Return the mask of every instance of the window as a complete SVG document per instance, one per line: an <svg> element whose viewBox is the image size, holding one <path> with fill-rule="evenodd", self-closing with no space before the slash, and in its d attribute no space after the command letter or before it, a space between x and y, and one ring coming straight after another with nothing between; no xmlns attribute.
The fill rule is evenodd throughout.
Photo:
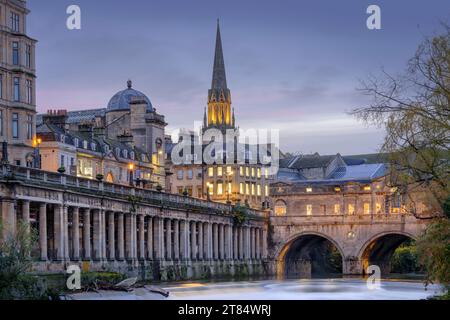
<svg viewBox="0 0 450 320"><path fill-rule="evenodd" d="M15 76L13 80L14 88L14 101L16 102L20 102L20 78L16 77Z"/></svg>
<svg viewBox="0 0 450 320"><path fill-rule="evenodd" d="M12 61L13 65L19 65L19 43L17 42L12 42Z"/></svg>
<svg viewBox="0 0 450 320"><path fill-rule="evenodd" d="M27 115L27 139L29 140L33 139L33 116L31 115Z"/></svg>
<svg viewBox="0 0 450 320"><path fill-rule="evenodd" d="M227 193L230 194L232 193L232 184L229 182L227 186Z"/></svg>
<svg viewBox="0 0 450 320"><path fill-rule="evenodd" d="M240 189L240 194L242 194L242 196L245 192L244 187L244 183L241 182L240 184L240 188L239 191Z"/></svg>
<svg viewBox="0 0 450 320"><path fill-rule="evenodd" d="M3 76L4 75L0 74L0 99L3 99Z"/></svg>
<svg viewBox="0 0 450 320"><path fill-rule="evenodd" d="M201 186L199 187L197 187L197 197L199 198L203 198L203 191Z"/></svg>
<svg viewBox="0 0 450 320"><path fill-rule="evenodd" d="M243 177L244 175L244 167L242 166L238 169L240 169L240 176Z"/></svg>
<svg viewBox="0 0 450 320"><path fill-rule="evenodd" d="M20 32L20 19L19 15L13 12L11 12L11 27L12 31L16 32Z"/></svg>
<svg viewBox="0 0 450 320"><path fill-rule="evenodd" d="M364 214L370 214L370 204L369 202L365 202L363 205L363 210Z"/></svg>
<svg viewBox="0 0 450 320"><path fill-rule="evenodd" d="M76 138L75 137L74 142L75 147L77 147L78 149L79 145L79 140L80 139Z"/></svg>
<svg viewBox="0 0 450 320"><path fill-rule="evenodd" d="M260 179L261 177L261 168L257 168L257 178Z"/></svg>
<svg viewBox="0 0 450 320"><path fill-rule="evenodd" d="M104 151L107 155L109 152L109 146L108 145L104 145Z"/></svg>
<svg viewBox="0 0 450 320"><path fill-rule="evenodd" d="M220 166L218 166L217 169L217 176L222 176L223 174L223 168Z"/></svg>
<svg viewBox="0 0 450 320"><path fill-rule="evenodd" d="M269 195L269 186L267 185L265 185L265 196L268 197Z"/></svg>
<svg viewBox="0 0 450 320"><path fill-rule="evenodd" d="M259 183L257 186L257 196L261 196L261 186Z"/></svg>
<svg viewBox="0 0 450 320"><path fill-rule="evenodd" d="M248 177L250 176L250 171L249 167L246 167L245 169L246 175L245 173L246 177Z"/></svg>
<svg viewBox="0 0 450 320"><path fill-rule="evenodd" d="M31 45L28 45L27 43L26 48L26 56L25 54L26 60L26 66L27 68L31 68Z"/></svg>
<svg viewBox="0 0 450 320"><path fill-rule="evenodd" d="M12 116L12 137L16 139L20 138L19 137L19 114L17 113L13 113Z"/></svg>
<svg viewBox="0 0 450 320"><path fill-rule="evenodd" d="M0 110L0 136L3 136L3 110Z"/></svg>
<svg viewBox="0 0 450 320"><path fill-rule="evenodd" d="M246 195L250 195L250 184L248 183L246 183Z"/></svg>
<svg viewBox="0 0 450 320"><path fill-rule="evenodd" d="M310 204L306 205L306 214L309 216L313 215L312 214L312 206L313 205Z"/></svg>
<svg viewBox="0 0 450 320"><path fill-rule="evenodd" d="M228 175L232 174L232 167L231 166L227 166L226 169L226 174Z"/></svg>
<svg viewBox="0 0 450 320"><path fill-rule="evenodd" d="M217 186L217 195L222 195L223 193L223 185L222 183L218 183Z"/></svg>
<svg viewBox="0 0 450 320"><path fill-rule="evenodd" d="M120 148L117 147L115 150L116 156L119 157L121 156L120 152Z"/></svg>
<svg viewBox="0 0 450 320"><path fill-rule="evenodd" d="M286 214L287 210L286 204L285 202L281 200L277 200L275 204L275 215L278 216L282 216Z"/></svg>
<svg viewBox="0 0 450 320"><path fill-rule="evenodd" d="M187 178L189 179L193 179L193 170L191 169L190 168L187 172Z"/></svg>
<svg viewBox="0 0 450 320"><path fill-rule="evenodd" d="M255 195L255 185L253 182L251 185L251 195Z"/></svg>
<svg viewBox="0 0 450 320"><path fill-rule="evenodd" d="M64 167L65 165L65 156L63 155L61 155L60 163L60 167Z"/></svg>
<svg viewBox="0 0 450 320"><path fill-rule="evenodd" d="M339 187L335 187L334 190L336 192L340 192L341 190L341 188Z"/></svg>
<svg viewBox="0 0 450 320"><path fill-rule="evenodd" d="M184 174L183 170L178 170L177 173L177 178L178 180L182 180L184 175Z"/></svg>
<svg viewBox="0 0 450 320"><path fill-rule="evenodd" d="M177 191L179 195L182 195L184 191L184 188L182 187L177 187Z"/></svg>
<svg viewBox="0 0 450 320"><path fill-rule="evenodd" d="M348 204L348 213L349 215L353 215L355 212L355 206L352 204Z"/></svg>
<svg viewBox="0 0 450 320"><path fill-rule="evenodd" d="M364 186L364 191L370 191L371 189L371 187L369 186Z"/></svg>
<svg viewBox="0 0 450 320"><path fill-rule="evenodd" d="M251 169L251 175L254 179L255 175L255 169L253 166Z"/></svg>
<svg viewBox="0 0 450 320"><path fill-rule="evenodd" d="M123 156L124 158L128 158L128 150L124 149L126 150L123 150Z"/></svg>
<svg viewBox="0 0 450 320"><path fill-rule="evenodd" d="M340 207L340 204L335 204L334 207L334 214L340 214L340 209L341 211Z"/></svg>
<svg viewBox="0 0 450 320"><path fill-rule="evenodd" d="M381 213L381 203L376 203L376 213L379 214Z"/></svg>
<svg viewBox="0 0 450 320"><path fill-rule="evenodd" d="M208 170L208 175L209 177L213 177L214 175L214 168L213 167L209 167Z"/></svg>
<svg viewBox="0 0 450 320"><path fill-rule="evenodd" d="M85 139L83 142L83 148L86 149L88 148L88 143Z"/></svg>
<svg viewBox="0 0 450 320"><path fill-rule="evenodd" d="M306 188L306 192L309 193L313 192L312 191L312 189L313 188L310 187Z"/></svg>
<svg viewBox="0 0 450 320"><path fill-rule="evenodd" d="M131 151L130 153L130 157L133 161L135 159L135 155L133 151Z"/></svg>
<svg viewBox="0 0 450 320"><path fill-rule="evenodd" d="M268 168L264 168L264 173L265 179L268 179L269 173L269 169Z"/></svg>

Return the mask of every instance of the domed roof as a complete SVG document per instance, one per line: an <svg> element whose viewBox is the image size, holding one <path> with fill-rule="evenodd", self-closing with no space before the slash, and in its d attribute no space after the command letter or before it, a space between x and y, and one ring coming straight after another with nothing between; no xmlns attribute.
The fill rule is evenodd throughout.
<svg viewBox="0 0 450 320"><path fill-rule="evenodd" d="M141 98L146 101L147 105L147 111L153 111L153 108L149 98L143 93L132 88L132 83L130 79L127 83L128 88L115 94L111 99L108 104L107 108L107 112L112 111L122 110L126 110L130 108L129 105L133 97L134 98Z"/></svg>

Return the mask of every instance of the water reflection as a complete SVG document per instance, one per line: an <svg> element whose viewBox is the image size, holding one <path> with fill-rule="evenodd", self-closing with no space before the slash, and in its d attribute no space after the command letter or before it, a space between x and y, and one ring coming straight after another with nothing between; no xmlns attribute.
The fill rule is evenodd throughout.
<svg viewBox="0 0 450 320"><path fill-rule="evenodd" d="M165 288L171 292L169 299L210 300L322 300L411 300L425 299L428 297L439 293L440 287L435 285L425 288L423 282L417 281L410 281L382 280L380 289L368 289L365 279L304 279L300 280L277 280L255 281L223 282L218 283L190 282L164 285Z"/></svg>

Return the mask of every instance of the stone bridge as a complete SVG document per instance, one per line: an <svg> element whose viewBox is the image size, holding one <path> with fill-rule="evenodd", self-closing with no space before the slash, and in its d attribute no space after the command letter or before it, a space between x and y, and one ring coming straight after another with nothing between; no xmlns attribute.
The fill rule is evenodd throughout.
<svg viewBox="0 0 450 320"><path fill-rule="evenodd" d="M382 272L389 272L389 261L396 248L407 239L416 239L424 230L429 220L418 219L411 215L405 214L384 214L370 215L332 215L312 216L300 215L274 216L270 217L269 245L270 249L269 256L273 262L272 266L273 270L278 276L311 274L311 259L321 260L319 256L314 256L314 249L325 243L332 244L342 256L342 273L350 275L363 275L369 264L375 264L380 266Z"/></svg>
<svg viewBox="0 0 450 320"><path fill-rule="evenodd" d="M25 225L28 230L35 229L39 237L32 257L37 257L33 267L40 272L62 272L70 265L76 264L86 270L107 270L135 274L148 279L174 280L223 276L257 275L262 273L262 263L267 257L267 220L264 212L249 210L249 219L243 224L236 224L230 205L126 186L27 168L3 165L0 172L0 215L3 232L0 241L17 232L19 225Z"/></svg>

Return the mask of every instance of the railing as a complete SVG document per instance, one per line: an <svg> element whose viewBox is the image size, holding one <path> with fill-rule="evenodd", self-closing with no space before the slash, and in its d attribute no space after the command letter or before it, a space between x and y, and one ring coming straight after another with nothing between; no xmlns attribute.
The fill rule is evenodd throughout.
<svg viewBox="0 0 450 320"><path fill-rule="evenodd" d="M94 195L100 194L108 196L130 200L145 202L170 208L181 208L196 211L205 211L226 214L230 214L232 210L232 206L227 204L209 201L157 191L110 183L51 172L43 171L38 169L22 167L10 165L3 165L0 174L0 178L10 180L19 180L29 184L37 184L57 188L73 189L75 191L85 192ZM249 215L254 216L264 217L264 212L249 209Z"/></svg>

